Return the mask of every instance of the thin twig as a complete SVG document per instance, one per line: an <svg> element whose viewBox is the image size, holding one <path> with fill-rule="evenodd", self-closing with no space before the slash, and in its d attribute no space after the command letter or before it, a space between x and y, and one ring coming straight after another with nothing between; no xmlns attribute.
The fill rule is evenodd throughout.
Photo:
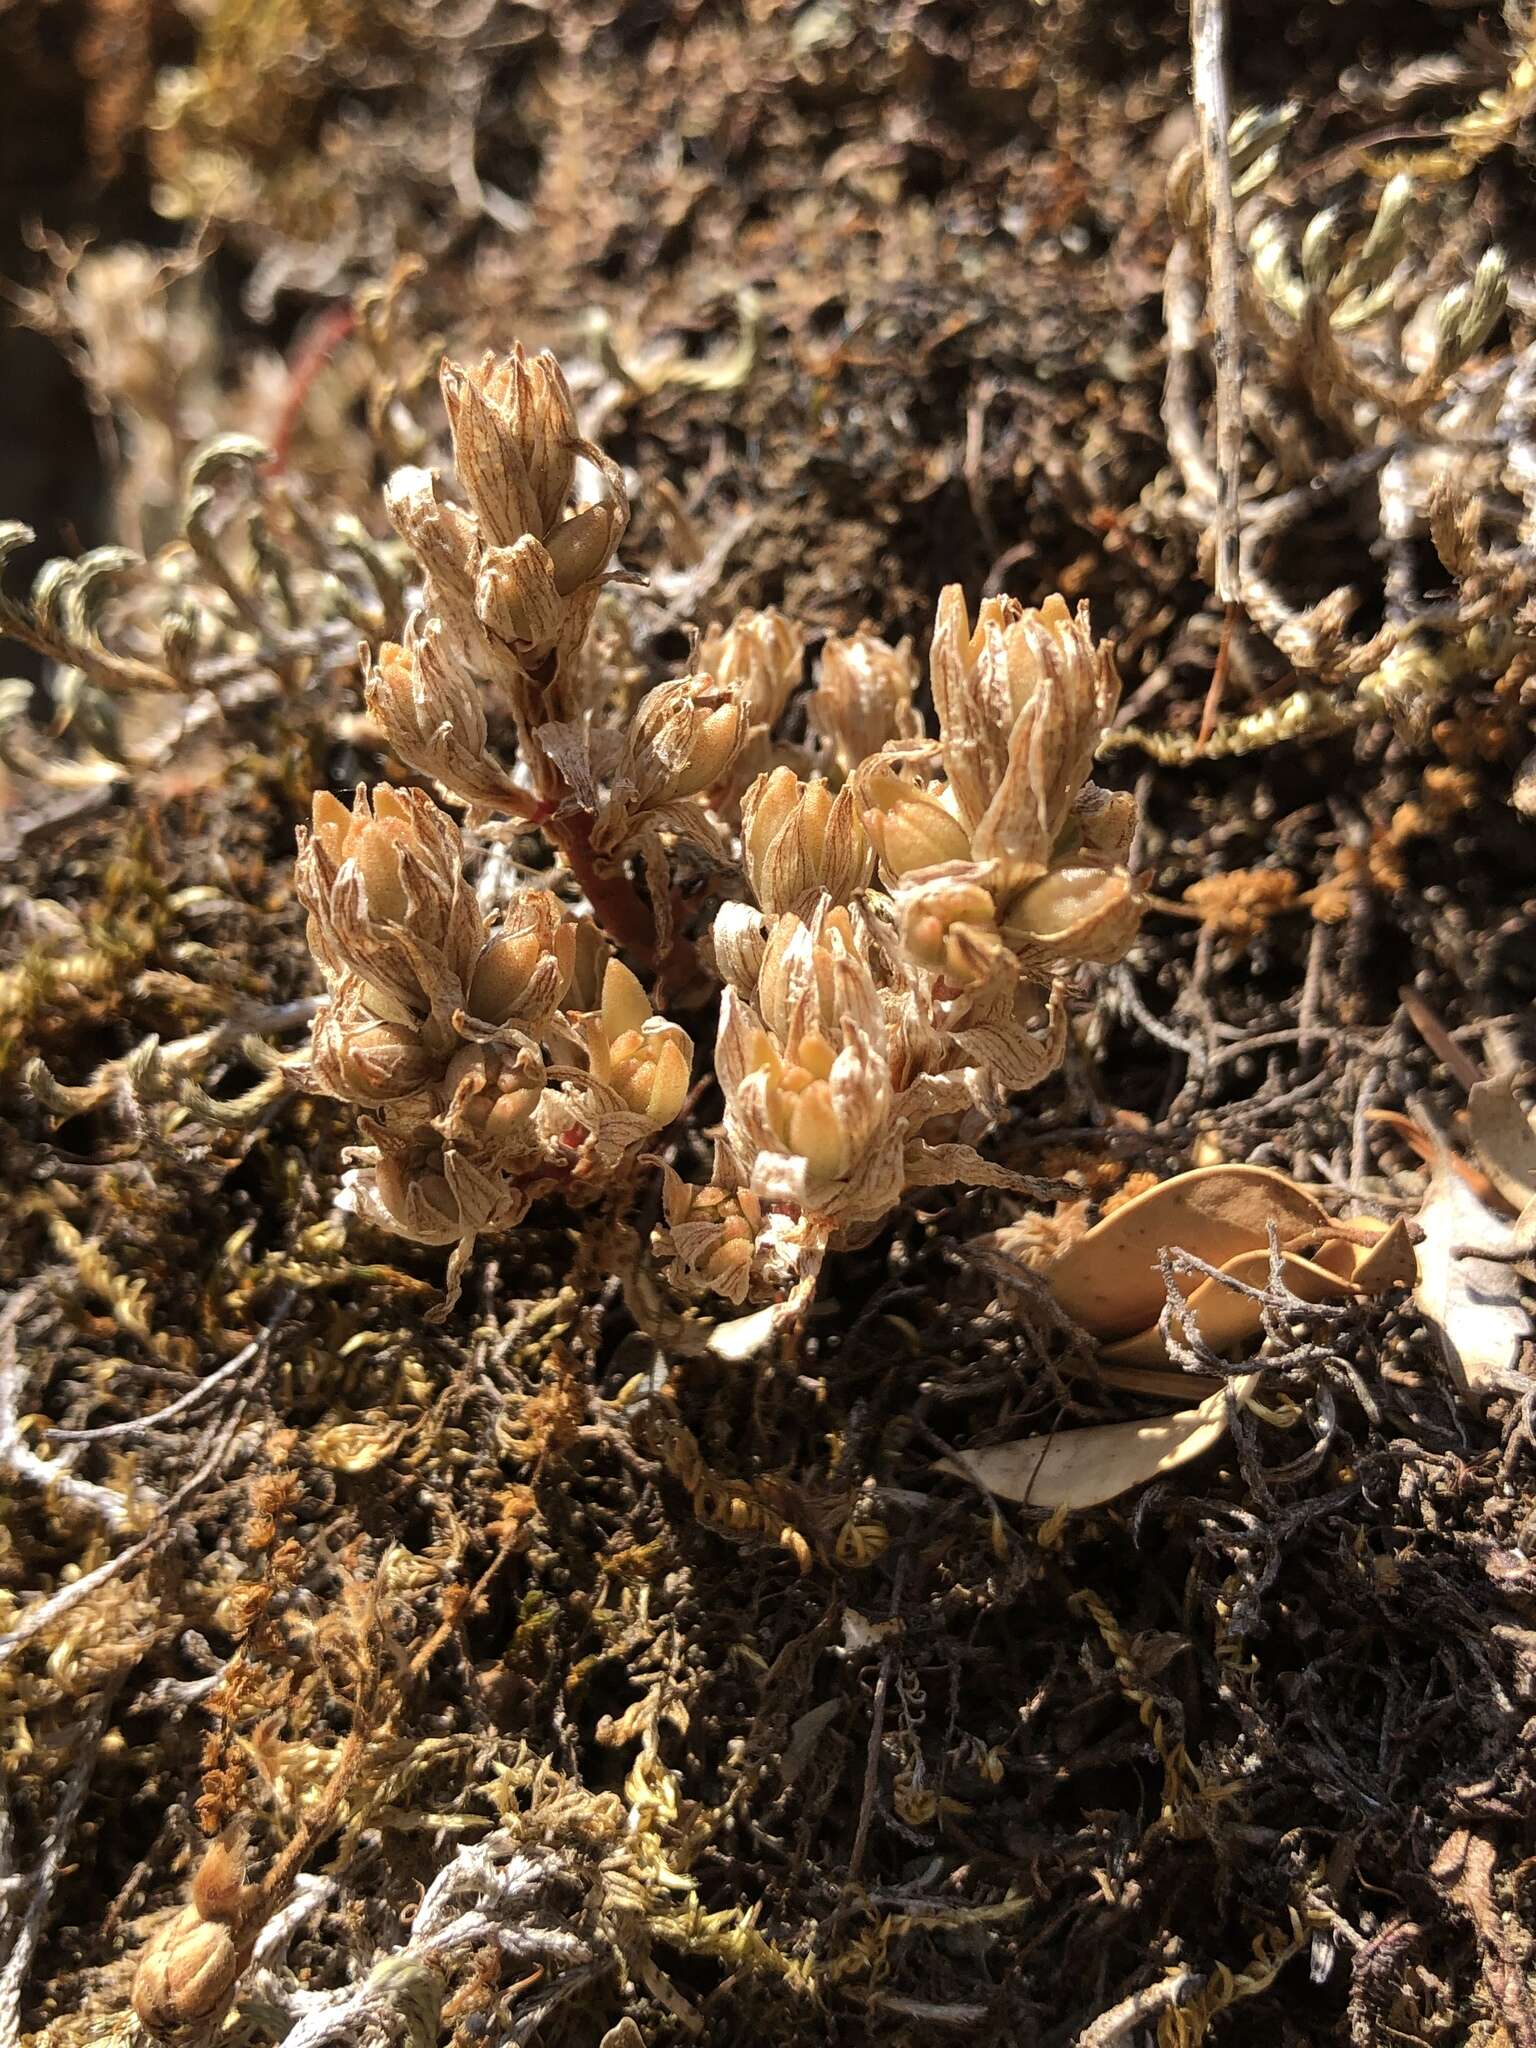
<svg viewBox="0 0 1536 2048"><path fill-rule="evenodd" d="M1399 989L1399 998L1406 1013L1426 1045L1441 1060L1453 1077L1469 1090L1486 1077L1479 1063L1457 1045L1442 1022L1424 999L1413 989L1405 986Z"/></svg>
<svg viewBox="0 0 1536 2048"><path fill-rule="evenodd" d="M265 1326L241 1350L164 1408L146 1416L130 1418L85 1429L71 1429L49 1426L49 1436L57 1442L78 1442L120 1439L149 1433L200 1402L213 1389L264 1355L286 1318L295 1298L295 1290L285 1288Z"/></svg>
<svg viewBox="0 0 1536 2048"><path fill-rule="evenodd" d="M42 1283L34 1282L11 1295L0 1309L0 1470L45 1492L55 1492L81 1509L98 1516L108 1529L119 1533L130 1525L131 1517L127 1502L117 1492L74 1475L65 1459L50 1460L37 1453L22 1437L20 1414L22 1380L18 1331L22 1320L38 1298Z"/></svg>
<svg viewBox="0 0 1536 2048"><path fill-rule="evenodd" d="M1238 255L1229 145L1230 114L1226 66L1226 24L1223 0L1191 0L1192 83L1202 161L1210 262L1209 304L1216 383L1216 456L1219 485L1216 510L1215 591L1224 606L1241 604L1239 492L1243 433L1242 368L1240 348Z"/></svg>
<svg viewBox="0 0 1536 2048"><path fill-rule="evenodd" d="M1304 1054L1319 1035L1319 1021L1328 942L1328 927L1320 922L1315 922L1310 936L1304 980L1299 1010L1298 1052Z"/></svg>
<svg viewBox="0 0 1536 2048"><path fill-rule="evenodd" d="M35 1874L25 1910L0 1974L0 2048L17 2048L21 2038L20 1998L43 1927L56 1881L62 1867L86 1792L114 1699L125 1674L118 1673L109 1680L81 1720L77 1758L59 1800Z"/></svg>
<svg viewBox="0 0 1536 2048"><path fill-rule="evenodd" d="M1232 641L1239 609L1234 602L1225 604L1215 663L1203 706L1196 742L1196 754L1204 753L1215 731L1224 696L1229 671Z"/></svg>
<svg viewBox="0 0 1536 2048"><path fill-rule="evenodd" d="M850 1853L846 1883L850 1888L857 1882L872 1821L877 1792L880 1754L883 1737L886 1704L895 1654L895 1642L893 1638L884 1645L872 1700L871 1725L859 1819ZM907 1561L904 1554L898 1562L891 1593L890 1613L893 1620L898 1614Z"/></svg>
<svg viewBox="0 0 1536 2048"><path fill-rule="evenodd" d="M250 1403L243 1397L218 1435L214 1445L190 1477L167 1502L152 1528L127 1548L53 1593L22 1609L12 1629L0 1639L0 1667L36 1635L165 1542L174 1528L174 1515L222 1464L227 1455Z"/></svg>
<svg viewBox="0 0 1536 2048"><path fill-rule="evenodd" d="M1077 2036L1074 2048L1112 2048L1143 2022L1182 2003L1186 1995L1199 1981L1195 1972L1185 1969L1166 1979L1132 1994L1099 2016Z"/></svg>
<svg viewBox="0 0 1536 2048"><path fill-rule="evenodd" d="M1202 1071L1211 1063L1206 1048L1198 1042L1177 1033L1147 1010L1140 996L1129 968L1122 963L1115 970L1111 978L1115 995L1129 1016L1154 1038L1172 1050L1181 1053L1197 1071Z"/></svg>
<svg viewBox="0 0 1536 2048"><path fill-rule="evenodd" d="M1359 1185L1364 1179L1370 1161L1369 1146L1369 1130L1370 1114L1386 1074L1385 1064L1378 1060L1367 1072L1358 1090L1352 1119L1349 1179L1352 1184Z"/></svg>

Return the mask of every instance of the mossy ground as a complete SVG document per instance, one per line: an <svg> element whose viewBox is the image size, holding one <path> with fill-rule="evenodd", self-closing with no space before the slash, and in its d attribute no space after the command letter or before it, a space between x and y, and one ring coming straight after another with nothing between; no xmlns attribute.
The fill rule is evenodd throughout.
<svg viewBox="0 0 1536 2048"><path fill-rule="evenodd" d="M1138 2023L1160 2042L1536 2044L1529 1968L1536 1648L1532 1396L1465 1405L1412 1305L1368 1306L1274 1369L1271 1420L1140 1497L1064 1522L993 1507L933 1468L948 1447L1137 1410L1077 1374L1073 1336L967 1247L1003 1213L994 1197L923 1200L829 1271L798 1351L758 1367L672 1358L667 1383L691 1437L662 1456L643 1383L663 1371L613 1280L617 1248L653 1221L649 1188L606 1222L549 1209L478 1258L441 1323L442 1256L350 1227L332 1213L348 1130L335 1105L277 1090L225 1124L176 1092L49 1113L21 1081L30 1058L74 1086L109 1060L314 991L290 865L311 788L379 774L346 668L290 691L129 785L9 799L0 1043L5 1078L3 1283L12 1303L6 1443L72 1461L73 1493L15 1459L0 1480L0 1631L148 1536L129 1563L32 1637L0 1643L11 1869L44 1869L62 1786L82 1771L79 1811L16 2010L51 2047L118 2038L134 1949L182 1895L202 1829L244 1814L258 1863L290 1835L341 1746L369 1658L387 1700L342 1832L314 1860L335 1887L288 1951L311 1989L400 1944L403 1918L455 1847L501 1823L563 1842L583 1870L629 1856L644 1918L536 2038L588 2043L628 2012L645 2040L1074 2042L1120 2000L1183 1969L1186 2003ZM754 339L726 389L679 371L615 398L600 433L639 480L630 558L655 561L669 483L708 552L683 601L657 596L637 657L658 670L687 653L686 625L777 602L817 635L859 623L924 637L942 584L1086 598L1115 640L1139 724L1192 736L1210 680L1215 620L1191 536L1158 526L1143 497L1167 459L1161 418L1163 174L1187 131L1182 18L1166 8L960 6L500 9L488 43L430 9L273 10L287 55L262 66L248 9L220 0L199 31L170 6L13 9L31 78L96 154L39 196L53 227L153 225L143 199L223 149L242 170L211 230L225 389L253 349L293 346L310 314L419 253L406 337L589 349L594 311L633 364L652 343L693 367ZM1530 1056L1534 833L1507 802L1526 732L1516 683L1464 688L1414 748L1376 722L1227 761L1111 755L1106 777L1140 794L1143 866L1164 900L1215 872L1283 868L1296 884L1244 931L1154 911L1128 962L1086 991L1074 1058L997 1136L998 1156L1103 1195L1218 1152L1411 1200L1419 1164L1402 1118L1449 1123L1463 1096L1416 1015L1478 1052L1492 1022ZM1352 4L1241 11L1238 96L1295 94L1326 124L1347 68L1444 48L1460 15ZM290 454L376 523L378 466L360 430L341 452L300 416ZM464 1967L443 2038L511 2041L527 1990ZM102 524L104 506L28 454L1 513ZM1517 242L1530 165L1517 148L1489 164L1477 201L1487 228ZM112 27L149 58L110 102L82 75L79 38ZM174 131L145 127L156 65L200 60L206 89ZM836 1561L834 1533L865 1486L891 1539L869 1564ZM1344 503L1297 538L1302 553L1370 572ZM1233 681L1238 712L1290 687L1263 651ZM200 1074L226 1100L264 1081L236 1046ZM249 1366L160 1425L154 1415L248 1343ZM389 1562L366 1642L343 1595ZM1493 1846L1487 1884L1446 1861L1462 1830ZM70 1430L139 1423L65 1450L40 1421ZM1301 901L1333 884L1336 921Z"/></svg>

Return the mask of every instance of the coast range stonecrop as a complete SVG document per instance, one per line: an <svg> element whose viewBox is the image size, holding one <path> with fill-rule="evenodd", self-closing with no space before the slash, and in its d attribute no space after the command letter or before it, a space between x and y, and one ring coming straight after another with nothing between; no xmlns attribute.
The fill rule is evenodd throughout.
<svg viewBox="0 0 1536 2048"><path fill-rule="evenodd" d="M1008 1092L1038 1084L1063 1057L1066 979L1079 965L1118 959L1136 931L1141 899L1127 866L1135 804L1091 784L1092 756L1119 700L1114 664L1080 609L986 599L973 628L958 587L942 595L931 661L937 737L924 731L910 644L887 645L868 626L826 643L807 700L809 741L791 744L776 731L804 676L804 634L777 611L748 612L702 636L689 671L632 698L630 678L608 674L593 625L630 512L622 471L580 432L570 391L554 359L521 354L441 370L461 503L426 469L397 471L386 492L392 519L420 562L420 606L368 669L367 706L389 751L491 838L540 832L555 859L544 879L486 907L469 880L464 828L423 788L359 789L351 809L322 792L299 850L298 885L328 996L313 1026L309 1082L359 1111L348 1198L361 1215L413 1239L454 1245L454 1282L476 1237L513 1229L539 1195L615 1199L689 1100L694 1060L688 1033L657 1013L633 966L654 978L657 1001L712 968L722 986L714 1072L725 1102L709 1183L694 1187L665 1161L657 1258L677 1294L733 1305L805 1302L828 1247L867 1238L911 1188L951 1183L1028 1187L975 1149ZM714 890L711 929L678 935L674 875L689 862Z"/></svg>

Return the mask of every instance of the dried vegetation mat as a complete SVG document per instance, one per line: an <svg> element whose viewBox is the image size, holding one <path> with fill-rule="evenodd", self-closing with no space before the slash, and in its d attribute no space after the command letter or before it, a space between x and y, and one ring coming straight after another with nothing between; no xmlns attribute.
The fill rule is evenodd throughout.
<svg viewBox="0 0 1536 2048"><path fill-rule="evenodd" d="M0 687L0 1505L0 2048L881 2042L1535 2045L1536 1258L1536 767L1536 244L1530 231L1536 28L1524 9L1193 10L1149 9L996 6L210 5L11 9L18 77L74 93L85 162L154 200L156 247L40 227L13 303L64 350L101 428L102 529L40 564L13 523L0 629L33 671Z"/></svg>

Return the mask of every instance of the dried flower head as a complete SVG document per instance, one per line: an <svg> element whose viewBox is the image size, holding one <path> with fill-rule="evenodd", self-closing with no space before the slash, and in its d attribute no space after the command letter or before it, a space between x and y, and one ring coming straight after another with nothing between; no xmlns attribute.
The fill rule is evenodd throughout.
<svg viewBox="0 0 1536 2048"><path fill-rule="evenodd" d="M445 359L441 369L441 385L453 437L456 465L487 547L506 546L528 533L544 536L559 522L572 488L579 435L569 388L556 359L545 351L530 364L519 347L502 359L487 351L478 365L467 368Z"/></svg>
<svg viewBox="0 0 1536 2048"><path fill-rule="evenodd" d="M701 638L698 651L699 667L739 696L749 727L767 732L777 725L802 674L804 638L801 628L771 606L764 611L741 611L728 627L711 626Z"/></svg>
<svg viewBox="0 0 1536 2048"><path fill-rule="evenodd" d="M682 1028L656 1016L640 982L620 960L610 960L606 968L600 1008L580 1022L592 1080L653 1131L675 1119L686 1099L691 1073L692 1046Z"/></svg>
<svg viewBox="0 0 1536 2048"><path fill-rule="evenodd" d="M852 794L847 788L835 795L824 781L803 782L785 765L755 779L742 800L742 857L755 898L766 913L806 912L823 892L836 903L847 903L870 881L874 854L861 825Z"/></svg>
<svg viewBox="0 0 1536 2048"><path fill-rule="evenodd" d="M424 792L380 786L371 793L360 786L350 812L326 791L315 794L310 833L300 832L295 884L307 912L309 945L329 976L354 976L367 987L369 1005L380 1019L410 1025L440 1004L459 1000L465 975L484 938L483 919L462 870L462 846L457 826Z"/></svg>
<svg viewBox="0 0 1536 2048"><path fill-rule="evenodd" d="M359 1162L348 1177L348 1195L357 1213L375 1225L423 1244L452 1244L467 1249L477 1234L510 1229L523 1219L532 1197L527 1189L504 1173L481 1163L467 1147L448 1142L429 1125L402 1132L365 1119L362 1129L375 1142L357 1155Z"/></svg>
<svg viewBox="0 0 1536 2048"><path fill-rule="evenodd" d="M471 965L464 1000L468 1035L480 1037L505 1027L534 1036L540 1035L569 990L576 961L578 931L559 899L546 889L518 890L506 907L499 924L490 928Z"/></svg>
<svg viewBox="0 0 1536 2048"><path fill-rule="evenodd" d="M310 1054L311 1084L339 1099L373 1108L419 1096L436 1079L442 1061L415 1024L382 1019L375 1013L370 986L353 974L343 974L315 1021Z"/></svg>
<svg viewBox="0 0 1536 2048"><path fill-rule="evenodd" d="M823 900L807 922L795 916L780 917L769 939L759 979L756 1013L727 988L722 1007L715 1065L726 1097L726 1138L745 1184L766 1201L791 1202L799 1211L833 1223L877 1217L893 1206L901 1190L901 1158L883 1010L868 964L845 911Z"/></svg>
<svg viewBox="0 0 1536 2048"><path fill-rule="evenodd" d="M445 360L440 375L459 478L469 503L466 511L441 503L429 472L404 469L393 476L385 496L391 519L428 570L427 611L448 629L453 656L485 668L511 688L555 693L551 707L557 716L567 710L557 689L588 630L606 567L628 523L629 509L621 471L580 433L563 373L547 352L529 363L519 347L505 358L488 354L472 368ZM584 464L601 476L603 495L592 502L570 504Z"/></svg>
<svg viewBox="0 0 1536 2048"><path fill-rule="evenodd" d="M688 833L704 832L703 813L696 804L687 813L679 810L726 777L748 739L749 725L739 688L722 684L709 675L696 675L661 684L643 697L628 733L609 800L592 838L599 851L612 852L631 840L646 820Z"/></svg>
<svg viewBox="0 0 1536 2048"><path fill-rule="evenodd" d="M323 792L315 798L313 832L302 842L296 881L310 915L311 946L325 969L331 992L313 1027L310 1076L326 1092L371 1108L429 1119L459 1087L463 1069L449 1071L465 1044L505 1043L525 1059L567 990L574 962L575 931L560 902L548 890L519 891L496 926L488 924L464 876L458 829L422 792L360 791L351 813Z"/></svg>
<svg viewBox="0 0 1536 2048"><path fill-rule="evenodd" d="M921 738L922 724L914 700L919 675L909 638L892 647L865 624L849 637L829 636L823 648L808 705L809 719L839 777L847 780L859 766L891 743Z"/></svg>
<svg viewBox="0 0 1536 2048"><path fill-rule="evenodd" d="M545 1089L545 1067L537 1047L526 1042L519 1046L465 1046L450 1060L440 1085L447 1104L433 1120L447 1145L478 1162L511 1173L527 1170L538 1158L542 1147L534 1119Z"/></svg>
<svg viewBox="0 0 1536 2048"><path fill-rule="evenodd" d="M207 2039L230 2004L246 1958L229 1924L204 1917L194 1902L180 1909L148 1942L139 1959L133 1979L132 2002L135 2013L146 2032L159 2041L174 2045Z"/></svg>
<svg viewBox="0 0 1536 2048"><path fill-rule="evenodd" d="M932 654L932 680L947 781L976 858L1003 856L1044 868L1088 778L1096 746L1118 703L1119 682L1109 652L1091 638L1086 604L1073 615L1059 596L1050 596L1039 610L1028 610L1007 597L983 600L973 631L960 587L951 585L941 595Z"/></svg>
<svg viewBox="0 0 1536 2048"><path fill-rule="evenodd" d="M443 619L418 612L408 622L404 644L385 643L365 679L366 704L392 751L408 767L431 778L462 801L517 811L527 796L492 757L482 698L462 658L456 658Z"/></svg>
<svg viewBox="0 0 1536 2048"><path fill-rule="evenodd" d="M1011 978L1021 972L1042 979L1080 963L1109 961L1121 957L1139 925L1142 903L1131 877L1121 868L1082 863L1054 868L1042 876L1021 862L992 861L975 863L956 862L907 874L895 889L903 948L909 960L954 988L975 988L1001 975Z"/></svg>
<svg viewBox="0 0 1536 2048"><path fill-rule="evenodd" d="M759 1235L763 1226L763 1206L750 1189L720 1185L721 1166L717 1165L717 1179L702 1187L689 1186L668 1166L663 1163L663 1225L653 1234L653 1251L665 1264L666 1277L679 1295L692 1300L712 1293L737 1306L745 1305L752 1290Z"/></svg>

